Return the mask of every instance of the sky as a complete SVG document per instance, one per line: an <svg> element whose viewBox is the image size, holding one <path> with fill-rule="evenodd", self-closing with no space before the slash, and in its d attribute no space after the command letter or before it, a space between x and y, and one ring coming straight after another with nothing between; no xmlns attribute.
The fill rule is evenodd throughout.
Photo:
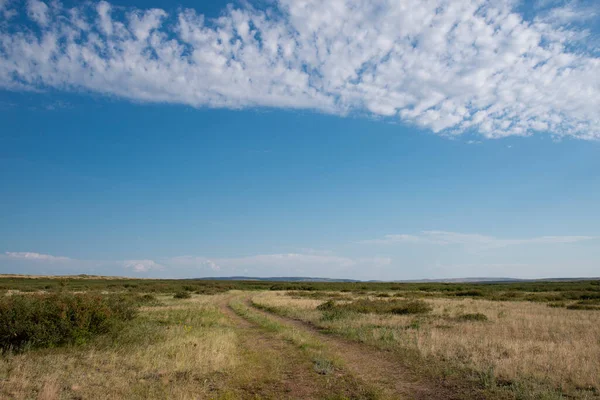
<svg viewBox="0 0 600 400"><path fill-rule="evenodd" d="M531 278L600 276L600 5L594 0L389 0L271 0L235 2L162 0L97 2L0 0L0 273L41 274L87 274L174 278L222 276L299 276L385 280L497 277Z"/></svg>

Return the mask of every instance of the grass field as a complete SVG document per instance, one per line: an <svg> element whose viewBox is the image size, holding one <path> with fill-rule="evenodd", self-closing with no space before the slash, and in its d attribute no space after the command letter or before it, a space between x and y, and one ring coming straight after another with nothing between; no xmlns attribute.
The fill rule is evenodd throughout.
<svg viewBox="0 0 600 400"><path fill-rule="evenodd" d="M201 399L394 399L398 398L523 399L600 398L600 286L598 281L479 284L322 283L294 282L101 279L97 277L60 278L40 277L34 279L13 276L0 279L1 354L0 361L0 398L15 399ZM56 327L51 340L45 340L38 326ZM64 333L64 340L55 339Z"/></svg>

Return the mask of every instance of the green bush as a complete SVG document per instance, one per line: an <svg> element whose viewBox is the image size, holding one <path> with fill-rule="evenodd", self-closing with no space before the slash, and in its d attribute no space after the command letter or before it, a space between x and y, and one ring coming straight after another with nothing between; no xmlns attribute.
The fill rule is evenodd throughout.
<svg viewBox="0 0 600 400"><path fill-rule="evenodd" d="M188 299L192 297L190 293L186 291L179 291L174 294L173 298L178 299Z"/></svg>
<svg viewBox="0 0 600 400"><path fill-rule="evenodd" d="M13 350L17 351L27 348L54 347L69 343L81 343L95 335L108 332L120 322L132 319L135 315L135 308L131 301L126 301L123 297L113 295L105 296L94 294L73 294L59 293L57 294L39 294L6 296L0 299L0 347L2 351Z"/></svg>
<svg viewBox="0 0 600 400"><path fill-rule="evenodd" d="M468 290L458 291L454 293L454 296L463 297L479 297L484 296L484 293L480 290L475 289L471 290Z"/></svg>
<svg viewBox="0 0 600 400"><path fill-rule="evenodd" d="M488 317L484 314L480 313L468 313L459 316L456 318L460 321L488 321Z"/></svg>
<svg viewBox="0 0 600 400"><path fill-rule="evenodd" d="M335 301L331 300L329 300L317 306L317 310L324 311L328 311L332 310L336 308L336 304Z"/></svg>
<svg viewBox="0 0 600 400"><path fill-rule="evenodd" d="M429 312L433 309L431 305L424 301L420 300L413 300L409 301L405 301L404 303L394 307L391 311L394 314L420 314Z"/></svg>
<svg viewBox="0 0 600 400"><path fill-rule="evenodd" d="M385 314L389 313L394 314L420 314L429 312L433 309L428 303L422 300L402 300L398 299L388 300L380 300L361 299L348 303L338 304L331 300L321 304L316 309L330 313L337 311L341 311L363 313Z"/></svg>

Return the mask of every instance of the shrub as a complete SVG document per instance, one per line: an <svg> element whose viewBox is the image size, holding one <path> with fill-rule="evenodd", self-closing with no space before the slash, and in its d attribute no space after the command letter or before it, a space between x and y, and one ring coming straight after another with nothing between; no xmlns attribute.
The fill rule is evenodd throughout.
<svg viewBox="0 0 600 400"><path fill-rule="evenodd" d="M317 309L328 312L341 311L363 313L369 313L384 314L388 313L397 314L420 314L429 312L433 309L428 303L422 300L402 300L398 299L390 300L378 300L360 299L353 302L344 304L337 304L333 301L328 301L318 306Z"/></svg>
<svg viewBox="0 0 600 400"><path fill-rule="evenodd" d="M140 301L143 302L152 302L157 301L157 299L154 295L150 294L145 294L140 296Z"/></svg>
<svg viewBox="0 0 600 400"><path fill-rule="evenodd" d="M390 311L394 314L416 314L427 313L432 311L432 306L426 302L421 300L410 300L412 301L407 301L400 305L395 307Z"/></svg>
<svg viewBox="0 0 600 400"><path fill-rule="evenodd" d="M179 291L174 294L173 298L178 299L187 299L191 298L191 294L189 292L185 291Z"/></svg>
<svg viewBox="0 0 600 400"><path fill-rule="evenodd" d="M468 313L459 316L456 318L460 321L488 321L488 317L484 314L480 313Z"/></svg>
<svg viewBox="0 0 600 400"><path fill-rule="evenodd" d="M0 300L0 347L1 351L12 350L21 350L25 348L54 347L69 343L81 343L95 335L108 332L120 322L132 319L135 315L135 309L131 301L126 300L120 296L103 296L95 294L72 294L61 293L55 294L20 295L6 296Z"/></svg>
<svg viewBox="0 0 600 400"><path fill-rule="evenodd" d="M480 290L475 289L473 290L468 290L458 291L454 293L454 296L465 297L479 297L484 296L483 292Z"/></svg>
<svg viewBox="0 0 600 400"><path fill-rule="evenodd" d="M143 306L159 306L163 304L157 299L155 295L151 294L142 294L144 295L139 295L137 296L133 299L136 304L136 305Z"/></svg>
<svg viewBox="0 0 600 400"><path fill-rule="evenodd" d="M335 301L331 300L329 300L317 306L317 310L323 311L327 311L332 310L336 308L336 304Z"/></svg>

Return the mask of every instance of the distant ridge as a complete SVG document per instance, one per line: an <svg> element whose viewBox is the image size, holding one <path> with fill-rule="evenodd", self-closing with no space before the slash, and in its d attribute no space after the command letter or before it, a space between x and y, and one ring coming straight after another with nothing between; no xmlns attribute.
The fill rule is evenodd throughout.
<svg viewBox="0 0 600 400"><path fill-rule="evenodd" d="M499 277L477 277L455 278L427 279L403 280L362 280L339 278L305 277L260 277L240 276L218 277L180 278L157 278L122 276L110 276L79 274L75 275L39 275L17 274L0 274L0 278L49 279L90 279L123 280L127 279L132 280L180 280L184 281L195 280L247 281L295 282L337 282L360 283L378 282L385 283L470 283L507 283L530 282L570 282L596 280L600 280L600 277L574 277L570 278L566 277L527 279Z"/></svg>
<svg viewBox="0 0 600 400"><path fill-rule="evenodd" d="M352 279L320 278L316 277L258 277L236 276L231 277L214 277L194 278L192 279L207 280L233 280L256 281L271 281L294 282L366 282Z"/></svg>
<svg viewBox="0 0 600 400"><path fill-rule="evenodd" d="M528 279L497 277L474 277L458 278L436 279L400 280L382 281L384 280L364 280L310 277L259 277L237 276L229 277L213 277L191 278L195 280L225 280L262 281L285 282L377 282L415 283L500 283L523 282L545 282L568 281L600 280L600 277L586 277L564 278L550 278Z"/></svg>

